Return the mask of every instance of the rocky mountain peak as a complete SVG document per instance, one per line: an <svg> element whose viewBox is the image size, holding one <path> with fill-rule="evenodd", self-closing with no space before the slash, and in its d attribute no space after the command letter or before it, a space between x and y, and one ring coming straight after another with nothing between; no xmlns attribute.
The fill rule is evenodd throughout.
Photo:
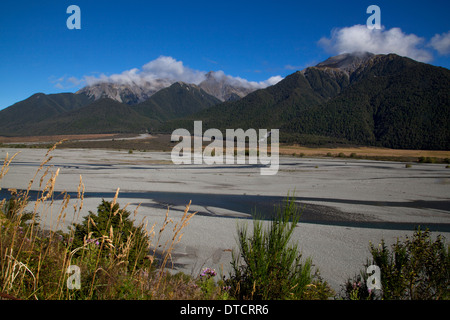
<svg viewBox="0 0 450 320"><path fill-rule="evenodd" d="M211 71L205 74L206 79L199 84L199 87L209 94L214 96L222 101L228 101L237 100L241 98L254 91L255 91L255 88L245 87L241 85L230 77L226 75L220 71Z"/></svg>
<svg viewBox="0 0 450 320"><path fill-rule="evenodd" d="M226 75L221 71L211 71L205 74L205 78L201 83L197 85L185 83L180 81L164 79L154 79L150 81L142 81L139 83L132 82L128 83L100 82L84 87L75 93L79 94L83 94L95 100L102 98L110 98L116 101L130 105L134 105L145 101L157 92L170 86L175 83L179 83L186 87L192 86L203 89L207 93L215 97L221 101L237 100L245 96L256 89L248 86L244 86L233 78Z"/></svg>
<svg viewBox="0 0 450 320"><path fill-rule="evenodd" d="M367 52L354 52L352 53L345 53L335 56L331 57L324 61L316 65L317 68L326 68L337 69L346 72L348 75L375 56L374 54Z"/></svg>
<svg viewBox="0 0 450 320"><path fill-rule="evenodd" d="M138 83L133 82L127 83L99 82L85 87L76 92L76 94L84 94L89 97L93 97L95 101L102 98L108 98L130 105L134 105L149 99L152 95L158 91L171 85L174 82L164 79L155 79L155 80Z"/></svg>

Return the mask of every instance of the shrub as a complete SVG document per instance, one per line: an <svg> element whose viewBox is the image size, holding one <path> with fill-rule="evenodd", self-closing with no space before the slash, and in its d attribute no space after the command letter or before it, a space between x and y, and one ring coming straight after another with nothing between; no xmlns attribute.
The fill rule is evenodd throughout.
<svg viewBox="0 0 450 320"><path fill-rule="evenodd" d="M129 270L133 270L142 266L146 255L148 255L149 242L149 238L146 233L143 225L138 226L134 226L133 221L129 218L130 212L120 208L118 203L103 200L97 209L97 215L90 211L81 224L73 224L73 229L74 235L72 244L73 248L83 248L91 244L97 245L102 252L103 258L108 254L113 254L119 258L126 258ZM80 256L84 250L80 250L74 256Z"/></svg>
<svg viewBox="0 0 450 320"><path fill-rule="evenodd" d="M397 241L392 247L392 251L389 250L383 240L378 247L370 246L372 261L368 261L364 270L370 265L376 265L380 268L381 274L381 281L382 291L381 298L391 300L415 300L450 299L450 256L449 247L445 245L442 237L438 235L435 241L432 241L429 230L422 231L419 228L414 234L412 238L408 238L403 242ZM361 274L345 284L343 297L349 299L371 299L375 297L368 289L366 283L368 275L361 271Z"/></svg>
<svg viewBox="0 0 450 320"><path fill-rule="evenodd" d="M438 161L438 159L434 157L422 157L424 156L418 158L418 160L419 163L437 163Z"/></svg>
<svg viewBox="0 0 450 320"><path fill-rule="evenodd" d="M253 235L249 237L246 225L238 227L238 243L240 251L238 256L233 250L232 259L232 274L226 283L231 287L230 292L236 299L295 299L324 298L329 296L331 292L318 276L318 272L312 274L312 260L309 258L302 262L302 254L298 252L298 245L290 243L291 236L299 220L300 214L295 202L288 197L284 208L279 207L276 215L269 224L267 230L263 230L263 222L257 218L253 222Z"/></svg>

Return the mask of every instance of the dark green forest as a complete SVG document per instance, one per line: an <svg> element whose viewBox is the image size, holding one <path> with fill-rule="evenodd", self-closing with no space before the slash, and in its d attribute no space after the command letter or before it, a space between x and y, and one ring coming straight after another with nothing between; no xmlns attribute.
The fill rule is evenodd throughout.
<svg viewBox="0 0 450 320"><path fill-rule="evenodd" d="M313 145L340 143L374 146L402 149L427 149L450 150L450 71L444 68L436 67L392 54L375 56L350 74L335 68L311 67L302 72L296 72L275 85L266 89L255 91L239 101L224 103L181 120L168 121L161 128L167 132L175 128L183 127L191 130L194 120L203 120L204 129L212 127L223 130L227 128L253 128L280 129L280 139L285 142Z"/></svg>

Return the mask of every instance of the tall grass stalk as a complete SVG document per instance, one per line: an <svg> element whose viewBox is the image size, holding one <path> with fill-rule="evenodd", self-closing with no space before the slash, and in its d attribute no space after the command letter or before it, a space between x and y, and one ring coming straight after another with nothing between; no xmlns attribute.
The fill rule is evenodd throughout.
<svg viewBox="0 0 450 320"><path fill-rule="evenodd" d="M52 166L47 165L52 158L51 153L62 141L60 141L48 150L33 177L29 182L26 190L18 191L14 189L9 189L11 196L10 200L3 199L0 204L0 223L1 227L0 234L0 289L2 293L23 298L31 298L38 299L42 291L46 291L46 297L52 297L58 288L63 286L65 270L64 266L65 250L61 244L54 245L56 240L60 241L61 235L54 231L65 223L70 197L65 191L59 210L55 212L54 192L56 180L59 174L59 169L52 173ZM84 186L80 177L77 202L74 206L74 218L81 211L83 199ZM30 199L29 195L34 183L39 178L39 191L31 211L26 211L30 206ZM7 155L0 172L0 180L6 175L13 160L19 153L15 153L11 158ZM44 283L48 280L48 261L52 261L53 275L61 272L60 276L52 278L51 286L44 289ZM51 222L56 218L54 229L44 229L39 226L40 221L46 221L47 217ZM55 292L48 292L49 288Z"/></svg>
<svg viewBox="0 0 450 320"><path fill-rule="evenodd" d="M71 199L65 190L58 206L54 199L55 186L60 170L52 171L53 167L49 163L52 158L51 153L61 142L49 149L29 183L26 190L18 191L10 188L11 198L0 201L0 294L4 297L14 297L24 299L106 299L129 298L134 299L182 296L195 291L195 286L186 285L190 281L169 277L165 271L166 265L172 261L173 250L182 237L184 229L196 213L189 213L190 202L186 207L183 215L179 221L174 221L167 212L155 244L156 223L147 231L148 224L144 218L129 234L125 232L130 224L134 225L134 220L129 221L126 206L121 209L117 203L119 188L111 202L104 201L98 208L107 211L108 216L102 230L94 212L88 215L87 232L83 234L81 243L75 242L77 228L71 228L66 232L59 230L68 224L74 226L82 214L85 188L81 175L79 182L76 199ZM82 287L78 290L70 290L67 283L69 275L67 271L69 266L74 264L80 266ZM0 181L7 173L17 153L11 157L6 156L0 171ZM38 185L38 196L32 203L29 195L36 181ZM162 232L172 232L168 239L162 244ZM173 287L174 282L184 288L182 292L177 292ZM73 212L71 221L66 221L71 207ZM48 220L51 224L42 226L40 222ZM139 206L134 211L133 217L136 218ZM154 263L159 262L156 271ZM169 295L166 289L173 290ZM101 206L108 203L109 207Z"/></svg>

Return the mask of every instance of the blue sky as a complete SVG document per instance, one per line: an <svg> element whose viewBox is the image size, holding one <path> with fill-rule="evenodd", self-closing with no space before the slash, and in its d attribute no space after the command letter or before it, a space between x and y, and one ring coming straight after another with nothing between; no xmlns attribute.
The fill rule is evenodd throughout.
<svg viewBox="0 0 450 320"><path fill-rule="evenodd" d="M327 1L234 1L185 1L93 1L73 0L35 1L2 1L0 11L0 110L37 92L51 93L74 92L85 85L89 79L132 73L143 74L144 66L153 61L152 73L168 65L160 65L161 57L191 73L223 70L224 74L260 83L274 76L282 77L324 60L330 56L354 49L369 49L378 53L394 52L435 65L450 68L450 44L449 1ZM368 16L365 9L373 3L381 8L381 23L384 28L371 35L365 26ZM68 5L79 5L81 12L81 30L69 30L66 25Z"/></svg>

